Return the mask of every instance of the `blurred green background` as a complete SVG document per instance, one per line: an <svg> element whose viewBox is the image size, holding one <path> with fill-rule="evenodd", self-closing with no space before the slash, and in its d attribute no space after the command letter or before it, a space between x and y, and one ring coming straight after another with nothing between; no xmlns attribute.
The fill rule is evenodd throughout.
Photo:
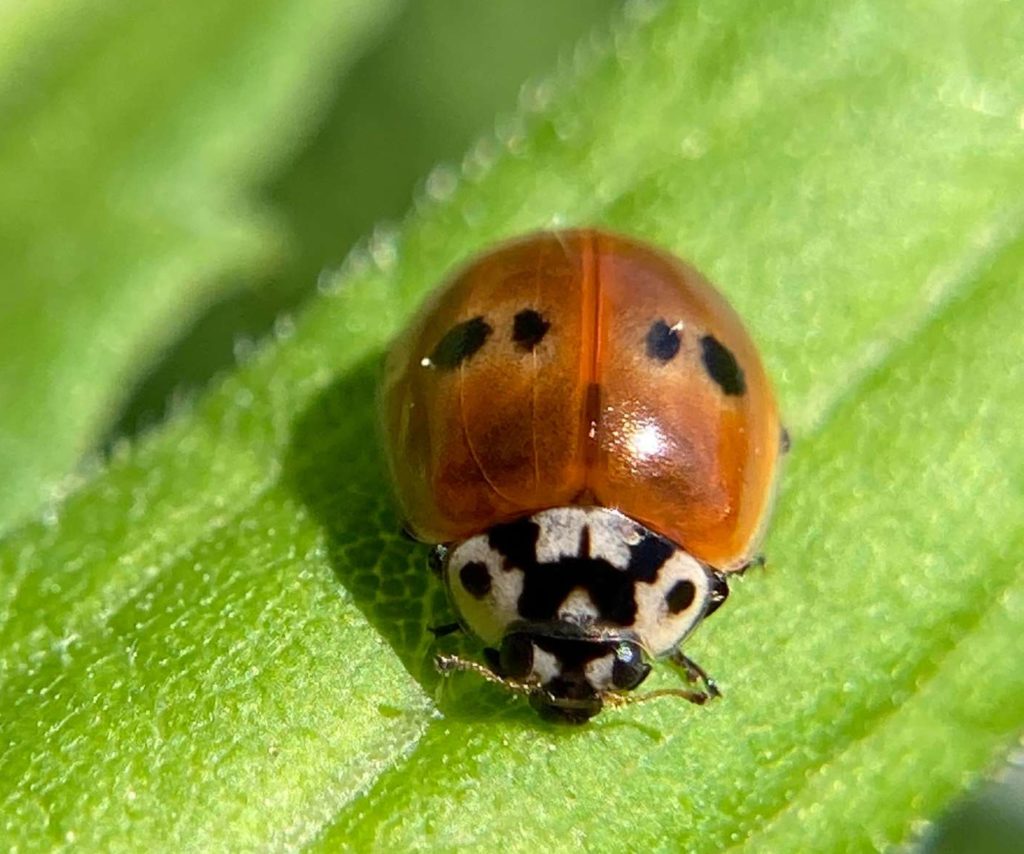
<svg viewBox="0 0 1024 854"><path fill-rule="evenodd" d="M466 0L339 6L337 15L309 14L308 27L272 46L263 43L275 4L252 4L250 21L237 22L231 4L185 4L174 15L153 4L83 2L29 3L0 8L0 471L6 485L0 498L0 530L34 518L103 463L104 456L183 407L266 336L287 336L292 317L356 246L391 232L424 194L440 194L466 152L515 112L523 82L543 76L591 30L619 12L613 0ZM1007 765L1005 784L988 783L959 803L924 836L923 848L935 851L1019 850L1024 834L1024 775ZM227 85L253 62L267 62L270 72L254 92ZM251 23L252 36L222 50L221 34Z"/></svg>
<svg viewBox="0 0 1024 854"><path fill-rule="evenodd" d="M326 91L318 113L311 118L308 136L292 156L277 163L253 195L282 219L288 235L287 249L278 266L264 275L226 284L227 293L179 338L137 389L111 431L112 438L160 418L166 401L175 389L200 386L217 370L232 364L237 340L255 340L271 332L275 319L293 309L315 290L319 275L337 268L354 245L369 238L376 228L394 228L424 189L433 169L440 176L455 168L475 139L492 131L499 116L514 113L522 84L550 70L590 28L606 20L616 5L612 0L568 0L482 3L471 0L446 0L440 3L410 3L388 14L366 38L354 66Z"/></svg>

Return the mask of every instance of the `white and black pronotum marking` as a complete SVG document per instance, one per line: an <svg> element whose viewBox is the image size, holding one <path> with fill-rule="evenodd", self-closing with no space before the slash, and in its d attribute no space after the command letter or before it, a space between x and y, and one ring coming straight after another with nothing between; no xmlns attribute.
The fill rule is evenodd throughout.
<svg viewBox="0 0 1024 854"><path fill-rule="evenodd" d="M598 709L602 693L635 688L650 672L645 657L670 655L702 618L720 603L725 594L724 584L716 574L674 544L614 510L595 507L553 508L491 529L456 546L449 552L442 572L464 627L501 651L490 662L503 676L540 683L550 695L577 703L593 701Z"/></svg>

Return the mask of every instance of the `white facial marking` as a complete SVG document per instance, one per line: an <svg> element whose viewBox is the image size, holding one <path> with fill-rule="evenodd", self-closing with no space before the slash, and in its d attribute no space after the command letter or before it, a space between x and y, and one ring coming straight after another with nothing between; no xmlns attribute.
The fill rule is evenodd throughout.
<svg viewBox="0 0 1024 854"><path fill-rule="evenodd" d="M533 674L536 675L543 684L547 683L561 675L562 670L560 661L552 654L539 648L534 643L533 650Z"/></svg>
<svg viewBox="0 0 1024 854"><path fill-rule="evenodd" d="M540 529L537 547L538 561L542 563L555 562L564 557L577 556L584 527L589 530L590 556L597 558L602 558L618 568L625 568L629 559L628 545L639 540L635 524L620 514L601 508L570 507L553 509L537 514L534 518Z"/></svg>
<svg viewBox="0 0 1024 854"><path fill-rule="evenodd" d="M542 518L535 519L540 527L537 545L537 558L540 563L556 562L563 557L576 555L578 547L582 520L574 508L561 508L544 513Z"/></svg>
<svg viewBox="0 0 1024 854"><path fill-rule="evenodd" d="M592 660L585 665L585 675L591 687L598 691L608 690L613 685L613 669L615 661L614 653L609 654L597 659Z"/></svg>
<svg viewBox="0 0 1024 854"><path fill-rule="evenodd" d="M524 585L524 571L516 567L505 568L505 558L490 546L487 533L468 539L451 550L445 569L445 578L454 605L465 625L488 645L499 646L510 625L523 618L518 608ZM650 655L661 656L671 652L701 620L711 594L711 577L702 564L677 547L661 567L652 583L636 582L632 589L638 612L630 628ZM530 518L538 526L537 561L542 565L578 555L581 544L589 544L589 554L623 571L628 569L631 555L630 547L638 545L646 533L641 526L612 509L592 507L568 507L541 511ZM621 631L621 627L602 625L600 614L590 595L582 588L574 588L557 608L556 618L580 627ZM460 572L473 562L486 566L489 588L481 595L475 595L464 586ZM685 604L687 588L681 588L670 607L670 593L679 582L692 584L693 600ZM537 652L553 660L549 653Z"/></svg>
<svg viewBox="0 0 1024 854"><path fill-rule="evenodd" d="M637 526L627 518L616 513L603 513L591 511L589 521L592 556L602 558L619 569L625 569L628 565L630 557L629 546L638 544L640 536Z"/></svg>
<svg viewBox="0 0 1024 854"><path fill-rule="evenodd" d="M581 626L590 625L599 618L599 612L589 594L584 589L574 588L563 602L558 611L558 617L568 622Z"/></svg>
<svg viewBox="0 0 1024 854"><path fill-rule="evenodd" d="M652 584L641 583L636 585L637 616L634 628L640 637L641 641L652 655L659 656L671 652L699 622L710 596L710 580L707 572L702 565L686 552L678 550L663 565L656 580ZM667 596L679 582L690 582L693 586L693 600L686 608L676 614L670 610Z"/></svg>
<svg viewBox="0 0 1024 854"><path fill-rule="evenodd" d="M445 577L453 604L468 627L487 644L495 645L499 644L509 624L519 618L518 602L523 586L523 572L517 569L504 570L502 555L490 547L487 536L479 536L467 540L451 552L445 568ZM477 598L464 588L460 574L464 567L472 563L481 563L487 568L490 580L490 591L481 598Z"/></svg>

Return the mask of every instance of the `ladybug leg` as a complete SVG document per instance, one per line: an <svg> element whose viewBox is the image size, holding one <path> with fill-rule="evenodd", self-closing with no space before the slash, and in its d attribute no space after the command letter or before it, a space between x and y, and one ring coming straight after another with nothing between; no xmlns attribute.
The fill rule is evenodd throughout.
<svg viewBox="0 0 1024 854"><path fill-rule="evenodd" d="M449 551L448 547L442 544L436 544L431 549L428 559L428 565L433 574L438 577L442 577L443 567ZM400 530L400 536L406 540L417 544L422 542L412 533L407 525L403 524Z"/></svg>
<svg viewBox="0 0 1024 854"><path fill-rule="evenodd" d="M708 702L711 697L703 691L694 691L683 689L660 689L638 694L606 694L602 696L602 701L606 707L615 708L667 697L674 697L684 699L696 705L702 706Z"/></svg>
<svg viewBox="0 0 1024 854"><path fill-rule="evenodd" d="M739 575L744 573L749 569L753 568L762 569L766 567L767 563L766 556L762 553L757 553L732 572Z"/></svg>
<svg viewBox="0 0 1024 854"><path fill-rule="evenodd" d="M788 454L791 448L791 437L788 430L783 426L780 431L780 450L783 455Z"/></svg>
<svg viewBox="0 0 1024 854"><path fill-rule="evenodd" d="M462 630L462 626L458 623L452 623L429 627L428 626L430 632L434 635L435 639L438 638L444 637Z"/></svg>
<svg viewBox="0 0 1024 854"><path fill-rule="evenodd" d="M437 578L442 578L444 565L448 555L449 550L445 545L439 544L433 547L428 558L428 564L431 571Z"/></svg>
<svg viewBox="0 0 1024 854"><path fill-rule="evenodd" d="M431 550L428 560L428 564L433 574L440 578L442 576L444 564L447 558L448 550L444 545L435 545ZM435 639L447 636L454 633L462 631L463 627L458 622L428 627Z"/></svg>
<svg viewBox="0 0 1024 854"><path fill-rule="evenodd" d="M721 696L721 692L716 683L697 663L683 654L678 647L669 656L669 662L680 670L689 683L703 683L704 690L696 695L703 698L699 700L695 699L690 701L702 703L710 699Z"/></svg>
<svg viewBox="0 0 1024 854"><path fill-rule="evenodd" d="M725 574L720 572L709 566L705 566L709 574L711 581L711 591L710 600L702 619L707 619L724 604L729 595L729 587Z"/></svg>

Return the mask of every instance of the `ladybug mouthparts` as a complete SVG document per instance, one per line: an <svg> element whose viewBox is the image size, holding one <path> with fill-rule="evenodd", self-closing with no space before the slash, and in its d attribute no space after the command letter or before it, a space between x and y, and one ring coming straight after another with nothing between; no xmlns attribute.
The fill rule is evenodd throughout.
<svg viewBox="0 0 1024 854"><path fill-rule="evenodd" d="M582 722L597 714L603 707L603 697L611 692L632 690L641 684L651 671L640 644L634 640L613 637L597 638L584 636L574 624L554 623L549 625L517 627L504 637L499 654L489 656L493 670L503 678L538 683L540 689L530 694L531 703L543 716L574 722Z"/></svg>

